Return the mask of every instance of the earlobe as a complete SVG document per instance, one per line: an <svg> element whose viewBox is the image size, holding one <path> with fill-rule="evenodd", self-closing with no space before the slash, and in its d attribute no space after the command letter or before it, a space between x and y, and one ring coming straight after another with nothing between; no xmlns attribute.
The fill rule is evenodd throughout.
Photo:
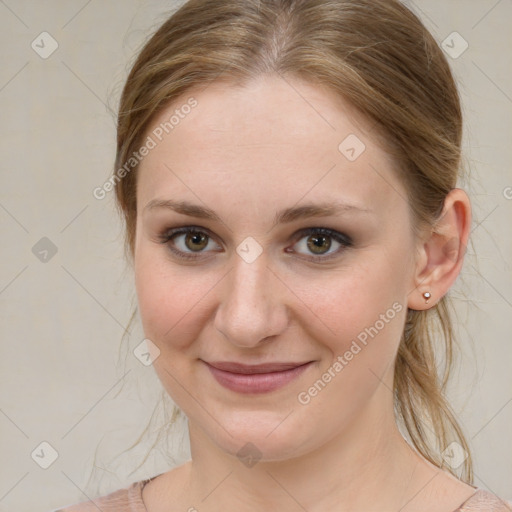
<svg viewBox="0 0 512 512"><path fill-rule="evenodd" d="M462 189L454 188L448 194L445 199L443 211L433 227L429 237L423 242L414 277L414 289L409 293L408 302L408 308L415 310L421 310L428 309L436 304L448 291L455 281L460 272L463 262L470 230L471 218L471 208L468 196Z"/></svg>

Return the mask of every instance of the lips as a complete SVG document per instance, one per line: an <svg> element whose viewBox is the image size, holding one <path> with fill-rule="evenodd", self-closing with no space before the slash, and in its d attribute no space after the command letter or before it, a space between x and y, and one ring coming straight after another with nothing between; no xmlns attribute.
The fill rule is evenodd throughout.
<svg viewBox="0 0 512 512"><path fill-rule="evenodd" d="M314 363L312 360L307 362L280 362L255 365L247 365L235 362L219 362L205 363L210 372L218 383L229 390L241 393L263 393L276 390L284 386L295 379Z"/></svg>
<svg viewBox="0 0 512 512"><path fill-rule="evenodd" d="M269 363L256 365L249 365L233 362L214 362L206 363L215 368L229 372L239 374L258 374L279 372L289 370L306 364L311 361L304 362L300 362L296 363L290 362Z"/></svg>

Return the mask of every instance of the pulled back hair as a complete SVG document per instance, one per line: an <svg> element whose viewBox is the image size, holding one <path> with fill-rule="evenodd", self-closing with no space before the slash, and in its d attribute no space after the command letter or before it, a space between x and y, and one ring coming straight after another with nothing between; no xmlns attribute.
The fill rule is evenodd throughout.
<svg viewBox="0 0 512 512"><path fill-rule="evenodd" d="M298 78L330 89L358 110L371 121L373 135L394 159L397 174L405 185L415 233L419 235L422 227L435 225L442 211L445 198L463 171L461 162L462 116L458 91L447 60L433 37L415 14L396 0L190 0L178 8L148 40L138 55L122 91L118 115L115 169L120 169L141 146L156 115L191 89L222 79L241 85L263 74L276 74L287 79ZM395 364L393 389L396 419L413 447L430 462L456 475L456 469L446 465L442 451L455 440L467 453L460 477L468 483L473 481L472 459L466 439L445 396L445 392L452 365L454 334L451 300L446 294L431 309L423 311L408 310ZM125 248L128 259L133 260L137 210L137 165L115 184L116 202L125 224ZM443 364L443 371L439 371L437 357Z"/></svg>

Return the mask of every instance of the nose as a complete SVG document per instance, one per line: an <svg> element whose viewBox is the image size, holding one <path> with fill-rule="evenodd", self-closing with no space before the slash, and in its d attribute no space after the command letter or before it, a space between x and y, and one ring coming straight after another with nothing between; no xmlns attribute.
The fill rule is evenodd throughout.
<svg viewBox="0 0 512 512"><path fill-rule="evenodd" d="M235 254L233 267L224 280L220 293L220 303L217 309L214 324L217 330L223 334L230 343L242 348L249 348L258 346L283 332L286 328L289 320L287 311L285 286L272 269L268 267L268 262L263 253L255 261L248 263Z"/></svg>

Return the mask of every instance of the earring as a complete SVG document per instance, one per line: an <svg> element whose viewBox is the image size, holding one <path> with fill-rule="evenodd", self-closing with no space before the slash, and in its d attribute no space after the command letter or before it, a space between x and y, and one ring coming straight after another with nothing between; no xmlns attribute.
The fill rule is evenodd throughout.
<svg viewBox="0 0 512 512"><path fill-rule="evenodd" d="M424 292L423 295L424 298L426 303L428 304L429 300L431 297L431 293L429 292Z"/></svg>

